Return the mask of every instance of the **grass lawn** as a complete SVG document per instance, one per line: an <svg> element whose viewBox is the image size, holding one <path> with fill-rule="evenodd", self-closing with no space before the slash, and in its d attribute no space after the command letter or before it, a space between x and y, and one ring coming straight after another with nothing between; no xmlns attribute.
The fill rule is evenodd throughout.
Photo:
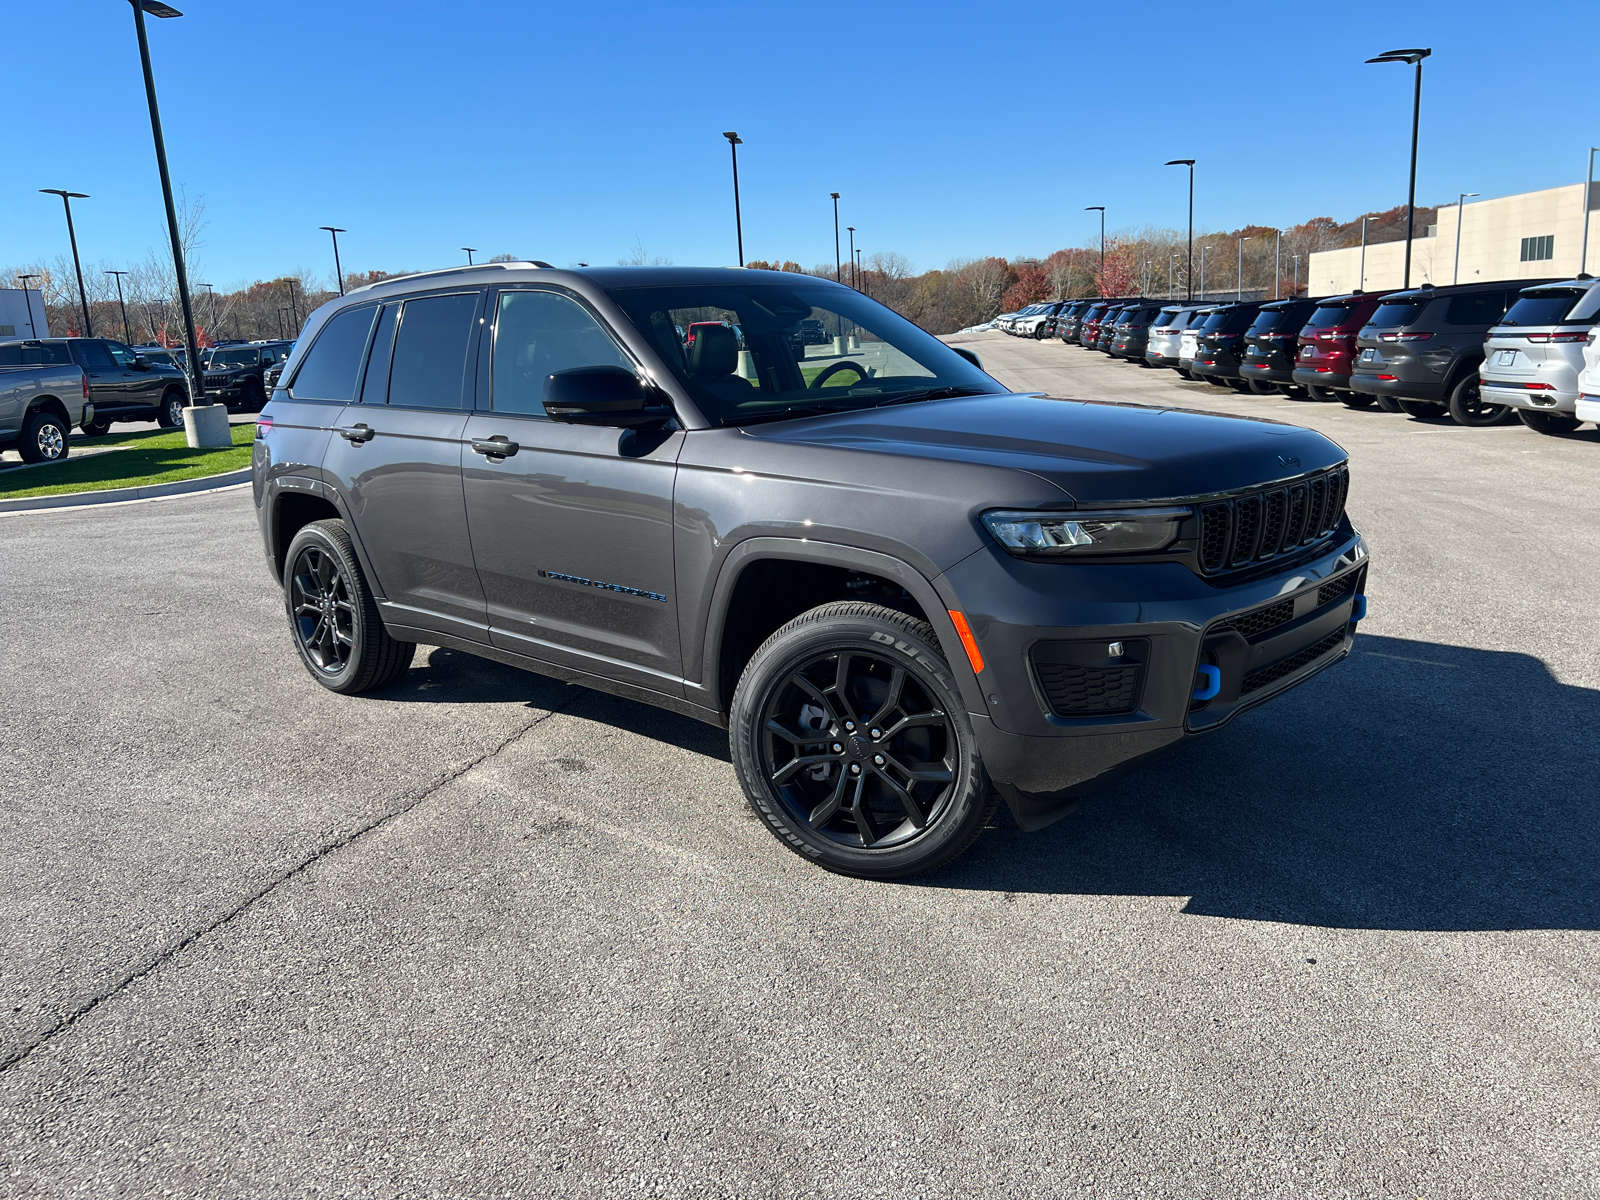
<svg viewBox="0 0 1600 1200"><path fill-rule="evenodd" d="M0 499L35 497L169 483L225 473L249 466L255 425L249 423L231 425L233 445L230 449L189 449L183 429L153 430L121 435L113 433L95 439L74 436L70 444L74 452L86 447L117 446L130 447L111 453L80 457L75 452L59 465L44 465L0 474Z"/></svg>

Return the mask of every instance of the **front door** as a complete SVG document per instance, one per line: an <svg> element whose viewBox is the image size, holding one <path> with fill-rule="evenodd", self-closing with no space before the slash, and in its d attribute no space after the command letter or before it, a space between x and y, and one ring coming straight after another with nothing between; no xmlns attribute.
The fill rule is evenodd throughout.
<svg viewBox="0 0 1600 1200"><path fill-rule="evenodd" d="M639 367L588 308L567 293L540 289L500 290L480 360L478 408L467 420L463 475L468 523L479 577L484 587L492 644L527 656L676 696L683 694L673 571L672 496L682 433L559 424L543 415L545 381L555 371L588 366Z"/></svg>

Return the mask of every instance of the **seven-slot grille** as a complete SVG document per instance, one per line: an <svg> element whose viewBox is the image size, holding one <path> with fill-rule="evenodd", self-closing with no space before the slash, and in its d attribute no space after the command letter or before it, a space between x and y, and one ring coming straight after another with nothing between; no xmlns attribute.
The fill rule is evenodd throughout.
<svg viewBox="0 0 1600 1200"><path fill-rule="evenodd" d="M1348 491L1348 467L1342 466L1283 486L1255 490L1200 506L1199 564L1205 575L1244 568L1294 551L1329 534L1341 520Z"/></svg>
<svg viewBox="0 0 1600 1200"><path fill-rule="evenodd" d="M209 387L219 387L225 385L229 380L230 376L226 373L218 374L208 374L204 376L205 385Z"/></svg>

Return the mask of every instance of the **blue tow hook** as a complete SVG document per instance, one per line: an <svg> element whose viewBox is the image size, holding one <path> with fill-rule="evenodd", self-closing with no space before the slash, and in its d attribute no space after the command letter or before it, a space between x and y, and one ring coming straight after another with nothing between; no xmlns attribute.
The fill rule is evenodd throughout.
<svg viewBox="0 0 1600 1200"><path fill-rule="evenodd" d="M1354 598L1350 620L1351 625L1360 621L1367 615L1367 597L1359 592Z"/></svg>
<svg viewBox="0 0 1600 1200"><path fill-rule="evenodd" d="M1201 701L1207 701L1217 696L1221 689L1221 671L1217 666L1209 665L1202 665L1197 668L1197 674L1207 680L1203 686L1196 687L1193 693L1193 699Z"/></svg>

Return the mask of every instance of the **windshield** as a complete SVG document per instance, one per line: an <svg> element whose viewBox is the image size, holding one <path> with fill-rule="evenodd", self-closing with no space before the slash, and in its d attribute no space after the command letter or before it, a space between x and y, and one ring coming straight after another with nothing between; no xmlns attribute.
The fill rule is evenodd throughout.
<svg viewBox="0 0 1600 1200"><path fill-rule="evenodd" d="M1557 292L1545 292L1521 296L1498 323L1503 326L1526 326L1549 325L1561 323L1585 292L1574 289Z"/></svg>
<svg viewBox="0 0 1600 1200"><path fill-rule="evenodd" d="M252 349L242 350L214 350L211 354L208 366L214 369L253 366L259 364L259 351Z"/></svg>
<svg viewBox="0 0 1600 1200"><path fill-rule="evenodd" d="M700 286L620 288L608 292L689 393L708 420L721 425L735 425L817 412L853 410L935 395L1005 393L1003 387L955 351L889 309L854 291L826 285L710 284ZM802 322L819 321L827 338L819 343L802 335ZM698 336L687 347L674 328L697 326ZM743 337L717 328L736 325Z"/></svg>
<svg viewBox="0 0 1600 1200"><path fill-rule="evenodd" d="M1407 326L1415 322L1420 316L1424 307L1424 302L1415 300L1389 300L1380 303L1373 315L1369 320L1370 325L1386 328Z"/></svg>
<svg viewBox="0 0 1600 1200"><path fill-rule="evenodd" d="M1337 326L1345 323L1349 318L1352 310L1350 306L1340 305L1323 305L1318 307L1307 321L1307 326L1316 327Z"/></svg>

